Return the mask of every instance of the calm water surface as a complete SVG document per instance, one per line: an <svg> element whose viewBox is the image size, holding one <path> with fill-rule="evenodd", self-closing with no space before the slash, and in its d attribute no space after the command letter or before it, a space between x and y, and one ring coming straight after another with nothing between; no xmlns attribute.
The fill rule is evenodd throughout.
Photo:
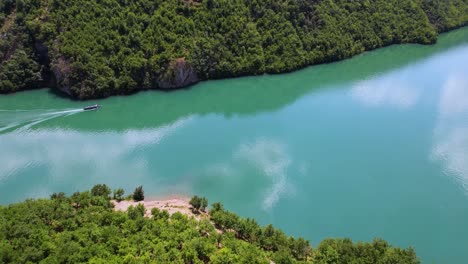
<svg viewBox="0 0 468 264"><path fill-rule="evenodd" d="M175 193L187 195L196 194L207 196L210 201L221 201L231 210L241 215L256 218L263 224L272 223L289 234L308 238L315 244L327 237L346 237L368 241L375 237L381 237L398 246L414 246L424 263L468 263L468 27L443 35L436 46L408 45L394 46L363 54L347 61L313 67L289 74L204 82L191 89L170 93L144 92L128 97L115 97L95 102L104 105L100 111L84 112L78 109L93 102L78 102L59 97L46 89L26 92L0 97L0 205L20 201L28 197L48 197L52 192L85 190L97 183L106 183L113 188L124 187L128 192L141 183L148 196L159 197Z"/></svg>

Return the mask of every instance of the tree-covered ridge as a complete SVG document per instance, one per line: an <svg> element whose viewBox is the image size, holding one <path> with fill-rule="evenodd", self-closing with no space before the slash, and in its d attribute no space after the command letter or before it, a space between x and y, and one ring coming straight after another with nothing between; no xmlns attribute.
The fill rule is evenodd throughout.
<svg viewBox="0 0 468 264"><path fill-rule="evenodd" d="M34 52L34 45L30 35L22 22L24 14L16 12L16 6L15 1L10 0L0 1L0 92L12 92L20 90L36 88L43 85L43 79L41 75L41 66Z"/></svg>
<svg viewBox="0 0 468 264"><path fill-rule="evenodd" d="M0 40L0 53L4 56L0 63L0 91L7 92L43 85L44 81L78 98L104 97L115 94L125 94L144 89L170 89L188 85L200 80L257 74L291 71L307 65L340 60L368 50L396 43L435 43L438 32L465 25L468 21L468 0L366 0L360 1L330 0L93 0L5 0L0 6L0 24L6 25L14 13L14 26L6 31L19 30L24 36L19 42L2 36ZM20 42L24 44L17 46L12 44ZM22 74L22 68L28 69Z"/></svg>
<svg viewBox="0 0 468 264"><path fill-rule="evenodd" d="M61 193L53 194L50 199L29 200L0 208L0 263L174 263L272 263L344 263L420 263L412 248L402 249L393 247L383 240L377 239L370 243L354 243L348 239L326 239L316 249L312 249L308 242L302 238L295 239L270 225L262 227L252 219L245 219L225 210L219 202L213 204L208 216L198 221L193 217L188 217L177 212L171 216L165 211L153 207L151 218L144 217L145 209L142 204L129 208L126 212L114 211L110 198L110 189L104 185L97 185L90 191L78 192L68 197ZM114 194L121 192L117 189Z"/></svg>

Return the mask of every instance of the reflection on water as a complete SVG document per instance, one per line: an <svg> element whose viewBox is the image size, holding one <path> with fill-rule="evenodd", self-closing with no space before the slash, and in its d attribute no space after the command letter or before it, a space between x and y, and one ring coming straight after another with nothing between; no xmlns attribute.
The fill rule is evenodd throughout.
<svg viewBox="0 0 468 264"><path fill-rule="evenodd" d="M466 72L455 73L449 77L445 83L442 87L441 91L439 107L439 118L443 120L455 118L455 117L465 115L468 113L468 69L465 68Z"/></svg>
<svg viewBox="0 0 468 264"><path fill-rule="evenodd" d="M351 90L351 95L359 101L368 106L381 106L385 105L394 106L398 108L405 109L409 108L416 104L421 94L421 88L416 86L417 84L408 80L408 75L401 71L397 71L378 78L362 81L355 84Z"/></svg>
<svg viewBox="0 0 468 264"><path fill-rule="evenodd" d="M291 171L297 170L302 173L306 173L307 169L303 164L299 168L298 161L294 162L290 154L286 145L277 139L261 137L251 141L243 142L234 148L233 153L225 159L215 162L210 162L200 177L214 176L211 181L220 181L228 182L237 181L241 185L250 185L249 188L254 187L259 190L258 198L263 210L268 211L274 208L281 198L285 196L294 194L294 187L291 181ZM247 176L252 174L251 170L255 171L254 175L262 177L260 179L254 179Z"/></svg>
<svg viewBox="0 0 468 264"><path fill-rule="evenodd" d="M118 172L123 175L139 175L147 178L150 174L147 168L147 162L146 157L128 158L132 151L150 145L158 144L163 139L189 122L190 118L177 121L170 125L152 129L130 130L123 132L101 132L95 133L87 132L83 133L71 130L56 129L52 130L48 129L28 130L29 131L18 130L1 136L0 145L0 182L6 180L10 177L18 177L22 170L29 170L43 166L47 168L44 174L58 181L57 177L68 178L72 169L77 168L84 171L81 174L88 179L94 179L107 175L111 172Z"/></svg>
<svg viewBox="0 0 468 264"><path fill-rule="evenodd" d="M289 156L285 145L280 143L281 142L277 140L259 139L252 143L242 143L235 152L235 157L250 163L260 171L260 174L266 176L272 183L271 187L267 190L265 192L262 204L264 209L270 209L277 203L281 196L292 190L292 186L288 181L288 169L292 162L292 158Z"/></svg>
<svg viewBox="0 0 468 264"><path fill-rule="evenodd" d="M462 71L457 74L451 75L442 87L438 111L437 122L434 131L434 145L431 153L434 160L442 162L446 170L446 174L450 176L455 176L468 194L468 71Z"/></svg>

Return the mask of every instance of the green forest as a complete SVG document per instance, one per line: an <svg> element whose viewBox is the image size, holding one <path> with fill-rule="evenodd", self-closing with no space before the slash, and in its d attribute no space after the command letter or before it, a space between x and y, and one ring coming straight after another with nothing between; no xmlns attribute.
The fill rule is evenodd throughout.
<svg viewBox="0 0 468 264"><path fill-rule="evenodd" d="M267 264L273 262L277 264L296 263L347 263L391 264L420 263L412 248L404 249L390 246L385 240L377 239L369 243L359 242L355 243L348 239L325 239L316 248L312 248L309 242L302 238L294 238L275 228L271 225L261 226L253 219L240 217L224 209L223 205L219 203L212 204L210 209L200 221L177 212L171 215L154 207L149 218L144 216L146 210L142 204L130 206L126 212L114 210L110 190L106 185L96 185L89 191L73 193L70 197L62 193L53 193L50 199L29 199L23 202L0 207L0 263L188 263L263 263ZM199 214L209 202L203 197L194 196L190 202ZM122 189L116 189L112 197L121 200L124 193ZM132 196L142 198L143 189L139 187Z"/></svg>
<svg viewBox="0 0 468 264"><path fill-rule="evenodd" d="M120 94L127 94L146 89L172 89L187 86L201 80L292 71L310 65L340 60L371 49L398 43L411 43L430 44L435 43L440 32L466 25L468 21L468 0L364 0L360 1L338 0L1 0L0 5L0 93L6 93L41 87L48 87L59 90L79 99L99 98Z"/></svg>

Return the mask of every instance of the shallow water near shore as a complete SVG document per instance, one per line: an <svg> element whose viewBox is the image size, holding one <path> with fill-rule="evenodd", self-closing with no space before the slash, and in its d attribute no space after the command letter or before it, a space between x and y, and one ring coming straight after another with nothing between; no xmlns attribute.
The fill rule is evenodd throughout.
<svg viewBox="0 0 468 264"><path fill-rule="evenodd" d="M125 97L114 97L103 100L82 102L62 98L45 89L0 96L0 204L7 204L31 197L47 197L54 192L64 191L69 194L90 188L96 183L106 183L112 188L124 187L127 193L142 184L148 197L164 197L173 194L206 196L211 202L220 201L230 210L246 217L253 217L263 224L271 223L293 236L304 236L316 246L325 237L344 237L368 241L378 236L399 247L413 246L424 263L465 263L468 259L468 134L468 27L441 35L438 44L432 46L410 45L393 46L365 53L345 61L311 67L292 73L203 82L191 88L170 93L151 91ZM99 111L81 111L82 107L97 103L103 106Z"/></svg>

